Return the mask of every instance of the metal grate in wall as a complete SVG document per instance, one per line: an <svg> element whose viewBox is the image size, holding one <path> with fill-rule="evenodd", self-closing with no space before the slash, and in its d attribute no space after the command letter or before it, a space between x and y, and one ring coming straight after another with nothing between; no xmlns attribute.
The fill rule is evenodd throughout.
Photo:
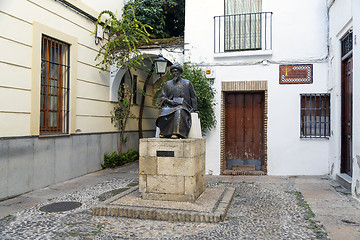
<svg viewBox="0 0 360 240"><path fill-rule="evenodd" d="M330 137L330 94L301 94L301 123L300 131L301 129L300 136L302 138L325 138Z"/></svg>
<svg viewBox="0 0 360 240"><path fill-rule="evenodd" d="M63 42L44 35L42 36L41 58L41 85L40 108L40 135L46 135L69 134L69 104L70 84L69 80L70 72L70 48L69 44Z"/></svg>

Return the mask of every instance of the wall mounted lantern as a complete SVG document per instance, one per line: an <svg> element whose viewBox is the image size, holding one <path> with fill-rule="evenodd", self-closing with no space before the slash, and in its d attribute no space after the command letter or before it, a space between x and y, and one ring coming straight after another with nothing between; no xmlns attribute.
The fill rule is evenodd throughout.
<svg viewBox="0 0 360 240"><path fill-rule="evenodd" d="M161 75L164 74L165 74L167 66L167 62L168 62L164 57L163 59L163 55L160 53L157 58L152 61L154 61L155 69L156 73Z"/></svg>

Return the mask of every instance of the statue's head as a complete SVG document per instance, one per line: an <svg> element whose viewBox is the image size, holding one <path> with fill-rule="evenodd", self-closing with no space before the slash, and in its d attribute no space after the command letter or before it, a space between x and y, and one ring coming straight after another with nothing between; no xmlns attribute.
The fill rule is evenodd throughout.
<svg viewBox="0 0 360 240"><path fill-rule="evenodd" d="M170 72L172 73L174 69L178 69L179 72L180 70L180 74L183 73L183 69L179 63L177 63L173 64L170 68Z"/></svg>

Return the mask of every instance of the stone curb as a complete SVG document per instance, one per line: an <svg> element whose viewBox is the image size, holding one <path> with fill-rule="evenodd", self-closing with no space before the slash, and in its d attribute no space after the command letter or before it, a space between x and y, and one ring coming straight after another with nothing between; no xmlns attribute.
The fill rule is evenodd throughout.
<svg viewBox="0 0 360 240"><path fill-rule="evenodd" d="M235 188L225 188L224 193L218 200L218 206L216 207L214 212L206 212L183 210L168 209L151 207L118 205L112 204L111 203L125 196L126 195L138 190L138 185L109 199L99 204L92 209L92 214L95 215L100 216L123 217L141 219L168 221L193 222L200 222L217 223L224 220L230 205L235 192Z"/></svg>

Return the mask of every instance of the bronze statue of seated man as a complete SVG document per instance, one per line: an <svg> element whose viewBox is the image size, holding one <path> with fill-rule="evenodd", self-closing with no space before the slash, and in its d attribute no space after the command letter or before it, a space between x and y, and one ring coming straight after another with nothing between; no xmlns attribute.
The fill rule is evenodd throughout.
<svg viewBox="0 0 360 240"><path fill-rule="evenodd" d="M177 63L171 66L170 71L173 75L173 79L166 82L163 88L162 92L160 96L160 104L161 108L159 116L156 121L156 125L160 130L160 137L165 138L187 138L190 130L191 124L191 112L197 112L197 100L195 92L192 83L188 80L182 78L181 73L183 72L183 68Z"/></svg>

